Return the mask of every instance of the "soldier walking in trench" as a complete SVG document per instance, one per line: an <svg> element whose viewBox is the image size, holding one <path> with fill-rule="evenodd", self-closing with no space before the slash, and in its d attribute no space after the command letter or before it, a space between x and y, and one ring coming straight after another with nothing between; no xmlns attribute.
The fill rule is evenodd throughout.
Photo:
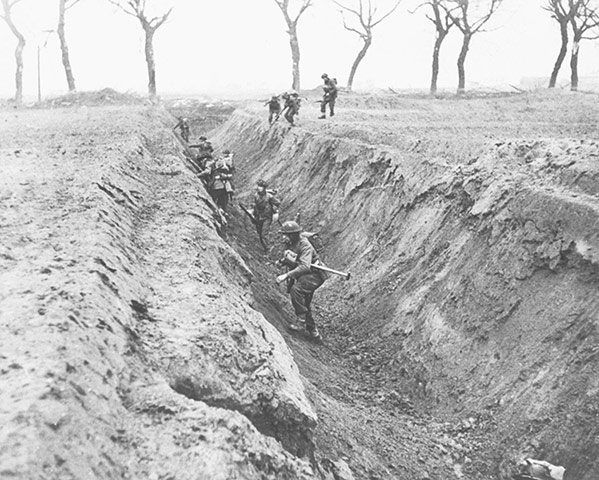
<svg viewBox="0 0 599 480"><path fill-rule="evenodd" d="M286 236L286 250L283 258L278 263L291 269L284 274L276 277L278 283L288 282L288 292L297 317L297 321L288 325L289 330L298 331L305 328L313 339L318 341L321 337L312 315L311 306L314 293L324 282L329 277L326 272L313 268L312 264L321 264L318 253L307 238L301 235L301 229L296 221L286 221L279 232Z"/></svg>
<svg viewBox="0 0 599 480"><path fill-rule="evenodd" d="M275 194L276 192L267 190L268 183L261 179L257 183L257 190L254 199L253 215L255 220L255 226L261 242L266 250L270 246L269 237L269 233L271 225L279 221L279 211L280 203Z"/></svg>
<svg viewBox="0 0 599 480"><path fill-rule="evenodd" d="M179 119L178 123L173 127L173 130L180 129L180 134L184 141L188 143L189 142L190 128L189 120L184 117Z"/></svg>

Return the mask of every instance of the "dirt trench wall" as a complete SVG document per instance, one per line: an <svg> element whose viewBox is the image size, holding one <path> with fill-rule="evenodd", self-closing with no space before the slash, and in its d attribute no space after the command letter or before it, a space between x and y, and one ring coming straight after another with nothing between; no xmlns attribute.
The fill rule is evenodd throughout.
<svg viewBox="0 0 599 480"><path fill-rule="evenodd" d="M219 479L240 478L313 478L311 434L317 419L306 397L292 355L275 329L253 307L249 284L252 275L238 255L220 238L213 204L195 177L187 170L168 126L172 119L158 109L112 108L5 113L0 130L2 165L2 249L0 253L0 425L0 477L28 479L137 478Z"/></svg>
<svg viewBox="0 0 599 480"><path fill-rule="evenodd" d="M459 151L462 143L471 148L466 162L443 157L432 134L422 131L418 141L392 146L360 142L352 124L345 138L321 134L313 127L290 129L280 123L271 128L253 110L237 111L213 138L236 153L240 181L248 190L259 177L269 180L283 198L283 220L301 210L304 227L320 230L325 240L327 264L353 273L352 282L333 280L323 290L320 302L323 319L331 322L331 330L347 334L335 337L341 351L363 346L376 353L371 372L382 385L393 384L427 410L443 417L466 421L481 444L480 469L507 474L508 464L526 455L566 466L572 478L591 480L599 467L596 416L599 397L598 366L599 204L597 197L599 145L593 140L494 138L479 142L458 136L448 141L447 151Z"/></svg>

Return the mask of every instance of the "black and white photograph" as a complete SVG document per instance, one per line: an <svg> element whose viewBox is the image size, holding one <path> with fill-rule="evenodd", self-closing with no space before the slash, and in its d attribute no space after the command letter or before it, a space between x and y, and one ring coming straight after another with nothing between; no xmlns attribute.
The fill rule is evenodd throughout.
<svg viewBox="0 0 599 480"><path fill-rule="evenodd" d="M0 0L0 480L599 480L599 0Z"/></svg>

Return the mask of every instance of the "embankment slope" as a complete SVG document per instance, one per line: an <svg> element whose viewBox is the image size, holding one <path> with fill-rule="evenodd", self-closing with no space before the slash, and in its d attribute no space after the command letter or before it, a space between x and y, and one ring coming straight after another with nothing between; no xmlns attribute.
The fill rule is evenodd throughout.
<svg viewBox="0 0 599 480"><path fill-rule="evenodd" d="M0 186L0 329L0 477L28 480L142 478L146 479L314 478L314 471L309 461L313 453L312 433L316 420L291 354L277 331L254 309L249 284L251 274L242 260L218 235L219 224L212 204L201 184L185 167L180 150L170 130L172 118L158 108L115 107L9 111L0 113Z"/></svg>
<svg viewBox="0 0 599 480"><path fill-rule="evenodd" d="M419 410L446 420L476 446L474 453L451 452L464 462L464 473L473 477L501 475L506 479L514 462L526 455L566 466L571 479L590 480L598 469L599 340L598 336L599 238L599 143L595 140L597 111L595 97L583 94L564 95L548 93L497 98L454 100L349 97L333 121L318 122L315 108L303 108L298 127L291 128L280 122L269 128L259 107L239 110L213 135L216 142L236 152L239 184L248 190L259 177L269 181L283 196L283 220L301 210L304 227L320 230L325 240L328 264L353 272L352 282L331 281L318 296L325 339L343 356L360 355L360 368L382 392L393 388L409 395Z"/></svg>

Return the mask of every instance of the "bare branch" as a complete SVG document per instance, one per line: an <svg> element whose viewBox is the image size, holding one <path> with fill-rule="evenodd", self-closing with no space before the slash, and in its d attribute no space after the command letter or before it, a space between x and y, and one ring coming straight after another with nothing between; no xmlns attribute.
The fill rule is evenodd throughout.
<svg viewBox="0 0 599 480"><path fill-rule="evenodd" d="M374 27L380 23L392 14L398 7L401 2L401 0L397 0L397 1L392 9L381 17L378 21L376 21L370 26L373 27Z"/></svg>

